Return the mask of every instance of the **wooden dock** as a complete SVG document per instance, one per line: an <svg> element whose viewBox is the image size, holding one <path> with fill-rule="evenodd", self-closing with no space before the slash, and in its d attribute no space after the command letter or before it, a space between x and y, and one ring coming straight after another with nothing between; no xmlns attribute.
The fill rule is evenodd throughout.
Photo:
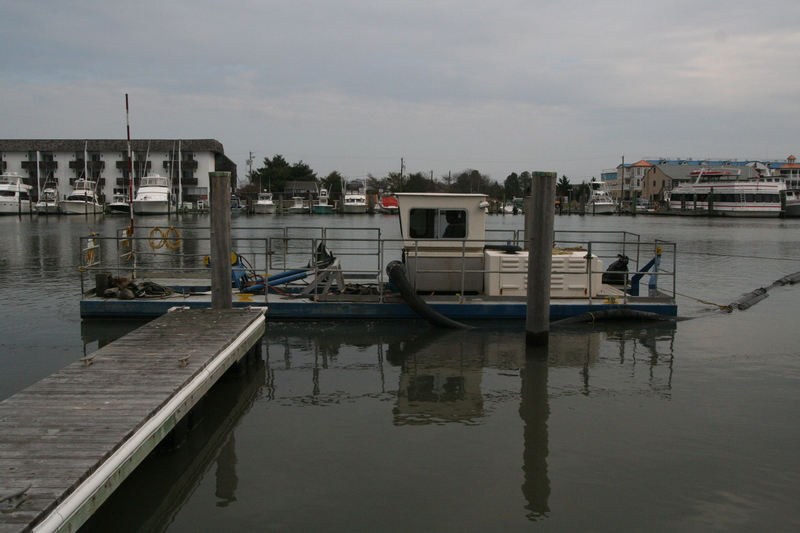
<svg viewBox="0 0 800 533"><path fill-rule="evenodd" d="M190 411L225 371L256 345L265 332L264 307L240 310L178 310L172 311L0 403L0 533L31 531L76 531L155 447Z"/></svg>

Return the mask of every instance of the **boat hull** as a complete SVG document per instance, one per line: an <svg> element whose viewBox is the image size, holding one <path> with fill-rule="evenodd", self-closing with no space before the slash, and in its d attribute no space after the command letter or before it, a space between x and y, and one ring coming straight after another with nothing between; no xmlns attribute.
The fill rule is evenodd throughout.
<svg viewBox="0 0 800 533"><path fill-rule="evenodd" d="M366 214L366 205L345 205L341 207L341 213L348 214Z"/></svg>
<svg viewBox="0 0 800 533"><path fill-rule="evenodd" d="M316 214L332 214L333 212L333 207L329 205L317 205L313 206L313 213Z"/></svg>
<svg viewBox="0 0 800 533"><path fill-rule="evenodd" d="M52 214L59 214L60 210L57 203L47 203L45 204L36 204L35 207L37 214L47 215Z"/></svg>
<svg viewBox="0 0 800 533"><path fill-rule="evenodd" d="M59 208L63 214L72 215L97 214L102 214L103 208L99 204L80 201L66 200L59 203Z"/></svg>
<svg viewBox="0 0 800 533"><path fill-rule="evenodd" d="M159 215L168 214L169 210L169 205L168 201L141 201L133 200L133 213L136 215Z"/></svg>
<svg viewBox="0 0 800 533"><path fill-rule="evenodd" d="M262 204L256 203L253 207L254 213L259 214L276 214L276 204Z"/></svg>
<svg viewBox="0 0 800 533"><path fill-rule="evenodd" d="M21 213L27 213L31 212L31 206L30 201L26 200L22 200L21 202L13 201L0 201L0 215L13 215Z"/></svg>
<svg viewBox="0 0 800 533"><path fill-rule="evenodd" d="M335 301L317 302L306 299L279 300L271 296L268 302L261 296L233 294L233 307L268 306L267 320L330 320L363 319L375 320L422 319L406 302ZM211 306L210 295L178 298L121 300L111 298L85 297L80 302L80 314L82 319L95 318L117 319L126 318L151 318L166 314L170 308L178 305L191 308L203 309ZM523 297L516 301L496 302L491 301L468 303L428 301L431 308L449 318L456 320L526 320L527 306ZM557 320L610 309L618 309L620 305L572 299L558 302L550 301L550 320ZM655 313L666 316L677 316L677 306L673 300L664 299L664 303L645 298L641 303L631 302L626 305L626 309Z"/></svg>
<svg viewBox="0 0 800 533"><path fill-rule="evenodd" d="M751 218L778 218L781 214L780 204L773 204L761 206L747 205L728 205L716 203L713 206L713 210L709 210L708 202L687 203L685 208L682 209L681 202L671 201L670 208L679 213L700 213L712 216L721 216Z"/></svg>
<svg viewBox="0 0 800 533"><path fill-rule="evenodd" d="M783 214L786 217L800 217L800 203L794 203L792 204L787 204L784 209Z"/></svg>
<svg viewBox="0 0 800 533"><path fill-rule="evenodd" d="M587 212L590 214L599 214L597 215L606 214L614 214L616 207L614 204L591 204L587 206Z"/></svg>
<svg viewBox="0 0 800 533"><path fill-rule="evenodd" d="M127 204L120 204L116 205L112 204L107 205L109 214L130 214L130 206Z"/></svg>

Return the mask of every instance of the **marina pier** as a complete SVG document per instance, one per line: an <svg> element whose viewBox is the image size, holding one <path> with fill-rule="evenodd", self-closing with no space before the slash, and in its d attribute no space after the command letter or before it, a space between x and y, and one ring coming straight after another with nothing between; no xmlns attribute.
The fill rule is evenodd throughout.
<svg viewBox="0 0 800 533"><path fill-rule="evenodd" d="M0 403L0 533L31 531L76 531L120 484L173 429L180 430L193 423L192 411L205 394L230 367L244 360L256 347L265 330L264 307L247 309L223 310L198 310L176 309L113 342Z"/></svg>

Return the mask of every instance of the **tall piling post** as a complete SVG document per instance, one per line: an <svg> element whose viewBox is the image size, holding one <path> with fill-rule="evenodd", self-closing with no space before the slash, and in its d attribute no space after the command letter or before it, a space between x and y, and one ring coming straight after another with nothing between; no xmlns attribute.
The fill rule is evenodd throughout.
<svg viewBox="0 0 800 533"><path fill-rule="evenodd" d="M532 177L531 194L528 208L525 213L525 236L528 252L527 285L526 344L536 346L548 345L549 339L550 299L550 283L554 232L555 198L557 172L534 172Z"/></svg>
<svg viewBox="0 0 800 533"><path fill-rule="evenodd" d="M212 292L212 309L232 309L231 268L231 238L230 189L231 172L210 172L210 213L211 217L210 228L211 232L210 253L211 282Z"/></svg>

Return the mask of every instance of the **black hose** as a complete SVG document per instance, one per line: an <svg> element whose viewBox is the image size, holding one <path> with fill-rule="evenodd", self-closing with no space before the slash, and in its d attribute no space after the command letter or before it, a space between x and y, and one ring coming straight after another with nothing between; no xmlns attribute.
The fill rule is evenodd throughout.
<svg viewBox="0 0 800 533"><path fill-rule="evenodd" d="M593 322L617 320L630 320L634 319L656 321L670 321L681 320L675 317L649 312L624 308L601 310L559 320L551 323L550 326L559 325L564 325L576 323Z"/></svg>
<svg viewBox="0 0 800 533"><path fill-rule="evenodd" d="M386 266L387 273L408 305L421 317L432 325L437 327L451 329L472 329L472 327L461 323L446 317L426 304L415 291L405 275L405 265L399 261L392 261Z"/></svg>

